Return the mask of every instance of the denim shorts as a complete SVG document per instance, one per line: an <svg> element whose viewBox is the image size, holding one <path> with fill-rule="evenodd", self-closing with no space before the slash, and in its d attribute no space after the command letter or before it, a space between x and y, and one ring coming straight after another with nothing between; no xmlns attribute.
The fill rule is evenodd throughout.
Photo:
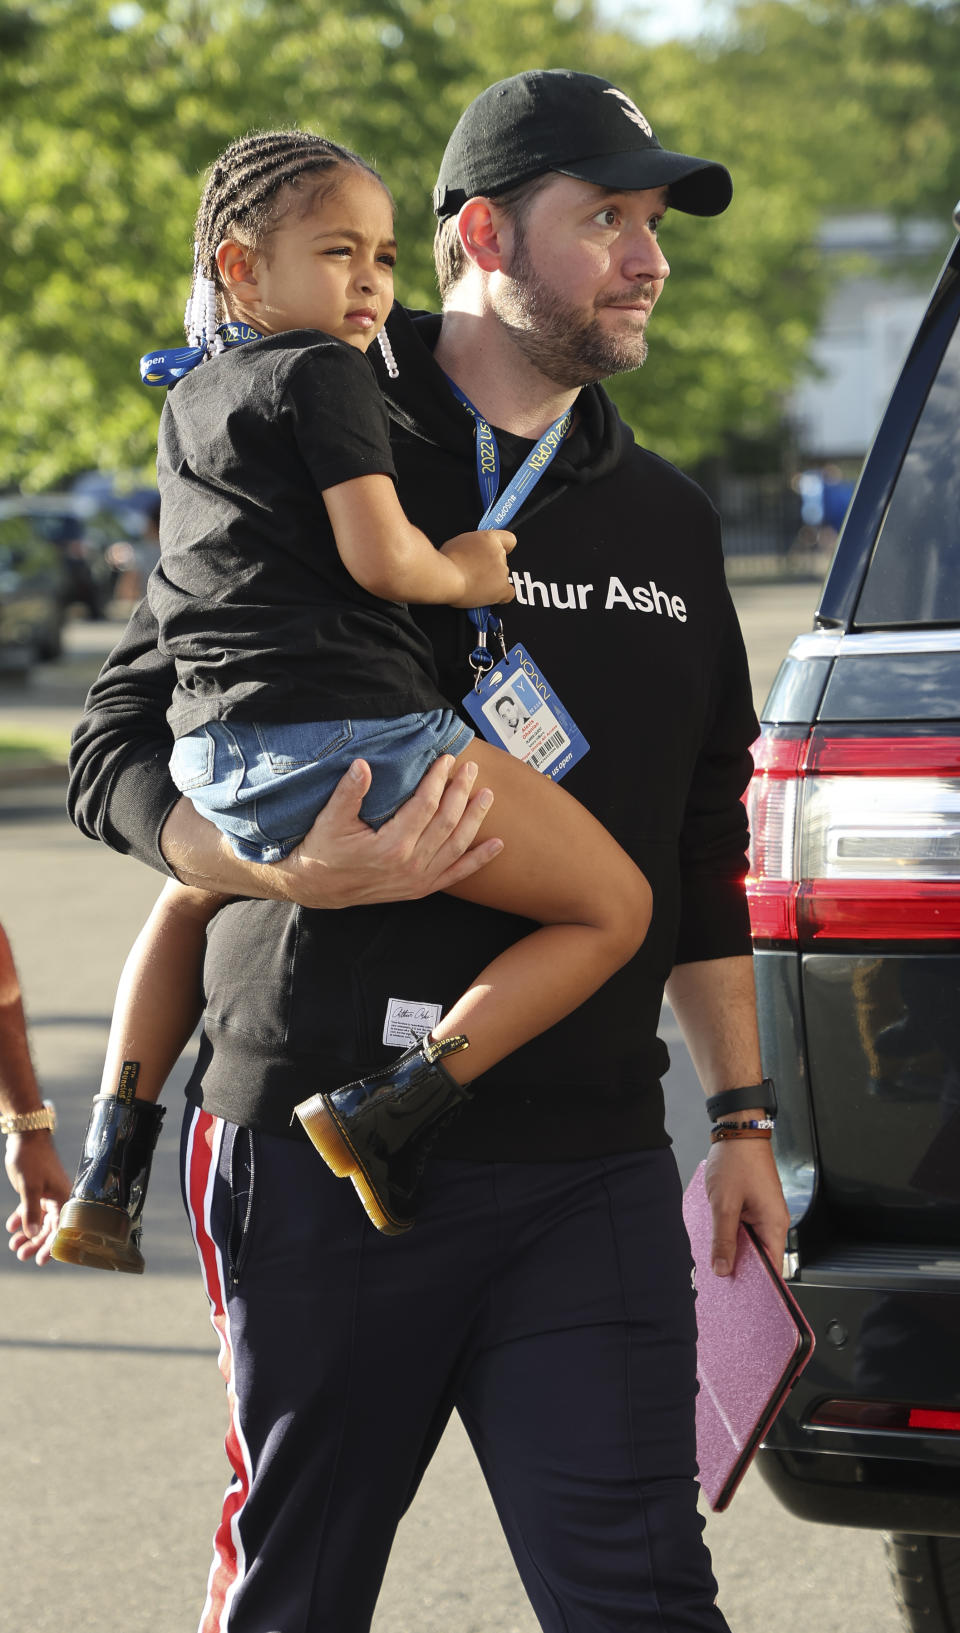
<svg viewBox="0 0 960 1633"><path fill-rule="evenodd" d="M387 821L408 798L430 766L442 754L460 755L474 738L474 733L451 709L440 709L396 718L294 723L210 722L176 741L169 766L173 780L201 814L218 826L240 858L264 863L281 860L302 839L343 774L356 757L368 761L374 778L361 807L360 817L374 828Z"/></svg>

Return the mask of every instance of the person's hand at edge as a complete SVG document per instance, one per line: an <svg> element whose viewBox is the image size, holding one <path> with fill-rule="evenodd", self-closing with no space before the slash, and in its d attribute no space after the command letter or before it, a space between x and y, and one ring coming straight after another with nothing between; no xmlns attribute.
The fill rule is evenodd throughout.
<svg viewBox="0 0 960 1633"><path fill-rule="evenodd" d="M8 1178L20 1197L20 1203L4 1223L9 1235L9 1248L22 1262L34 1258L39 1266L49 1259L54 1235L58 1227L61 1207L70 1195L70 1181L61 1163L51 1136L43 1131L7 1136L5 1165Z"/></svg>
<svg viewBox="0 0 960 1633"><path fill-rule="evenodd" d="M781 1270L789 1221L789 1217L770 1143L760 1139L724 1141L711 1146L706 1165L705 1184L712 1211L714 1228L711 1261L714 1272L719 1275L731 1274L734 1265L738 1225L742 1221L753 1228L777 1271Z"/></svg>

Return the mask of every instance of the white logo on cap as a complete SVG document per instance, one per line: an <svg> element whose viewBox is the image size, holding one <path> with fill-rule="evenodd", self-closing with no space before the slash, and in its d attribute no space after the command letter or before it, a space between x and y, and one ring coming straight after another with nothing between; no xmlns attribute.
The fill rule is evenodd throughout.
<svg viewBox="0 0 960 1633"><path fill-rule="evenodd" d="M614 96L624 104L622 110L625 116L641 128L648 137L653 137L653 131L648 121L633 101L623 92L614 88L610 88L603 93Z"/></svg>

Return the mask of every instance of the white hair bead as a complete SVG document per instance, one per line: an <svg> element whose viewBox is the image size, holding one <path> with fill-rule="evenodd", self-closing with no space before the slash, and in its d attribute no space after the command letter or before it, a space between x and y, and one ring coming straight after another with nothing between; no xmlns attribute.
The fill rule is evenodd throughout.
<svg viewBox="0 0 960 1633"><path fill-rule="evenodd" d="M377 338L389 378L394 379L399 378L399 369L393 352L391 343L384 326L380 331Z"/></svg>
<svg viewBox="0 0 960 1633"><path fill-rule="evenodd" d="M208 354L218 354L225 349L223 341L217 331L217 290L213 280L201 276L195 267L194 277L185 312L184 325L189 346L205 347Z"/></svg>
<svg viewBox="0 0 960 1633"><path fill-rule="evenodd" d="M191 288L185 312L185 326L188 344L192 346L200 345L200 333L197 296L196 279L195 275Z"/></svg>
<svg viewBox="0 0 960 1633"><path fill-rule="evenodd" d="M198 275L199 243L195 241L194 250L193 276L185 310L184 325L188 344L192 346L201 344L201 317L198 298Z"/></svg>
<svg viewBox="0 0 960 1633"><path fill-rule="evenodd" d="M216 287L213 281L209 279L203 279L204 303L203 337L207 344L208 348L212 346L216 337L217 325L217 294Z"/></svg>

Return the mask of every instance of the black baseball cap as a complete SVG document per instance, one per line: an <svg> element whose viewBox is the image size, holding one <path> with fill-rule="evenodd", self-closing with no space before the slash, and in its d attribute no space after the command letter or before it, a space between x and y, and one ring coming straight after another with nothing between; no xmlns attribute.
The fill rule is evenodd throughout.
<svg viewBox="0 0 960 1633"><path fill-rule="evenodd" d="M730 174L721 164L664 149L632 99L604 78L560 69L527 71L491 85L470 104L458 121L445 150L434 194L434 210L441 221L457 214L469 197L495 195L546 172L556 172L614 189L639 190L669 186L671 206L689 214L708 216L721 214L731 202L733 189Z"/></svg>

